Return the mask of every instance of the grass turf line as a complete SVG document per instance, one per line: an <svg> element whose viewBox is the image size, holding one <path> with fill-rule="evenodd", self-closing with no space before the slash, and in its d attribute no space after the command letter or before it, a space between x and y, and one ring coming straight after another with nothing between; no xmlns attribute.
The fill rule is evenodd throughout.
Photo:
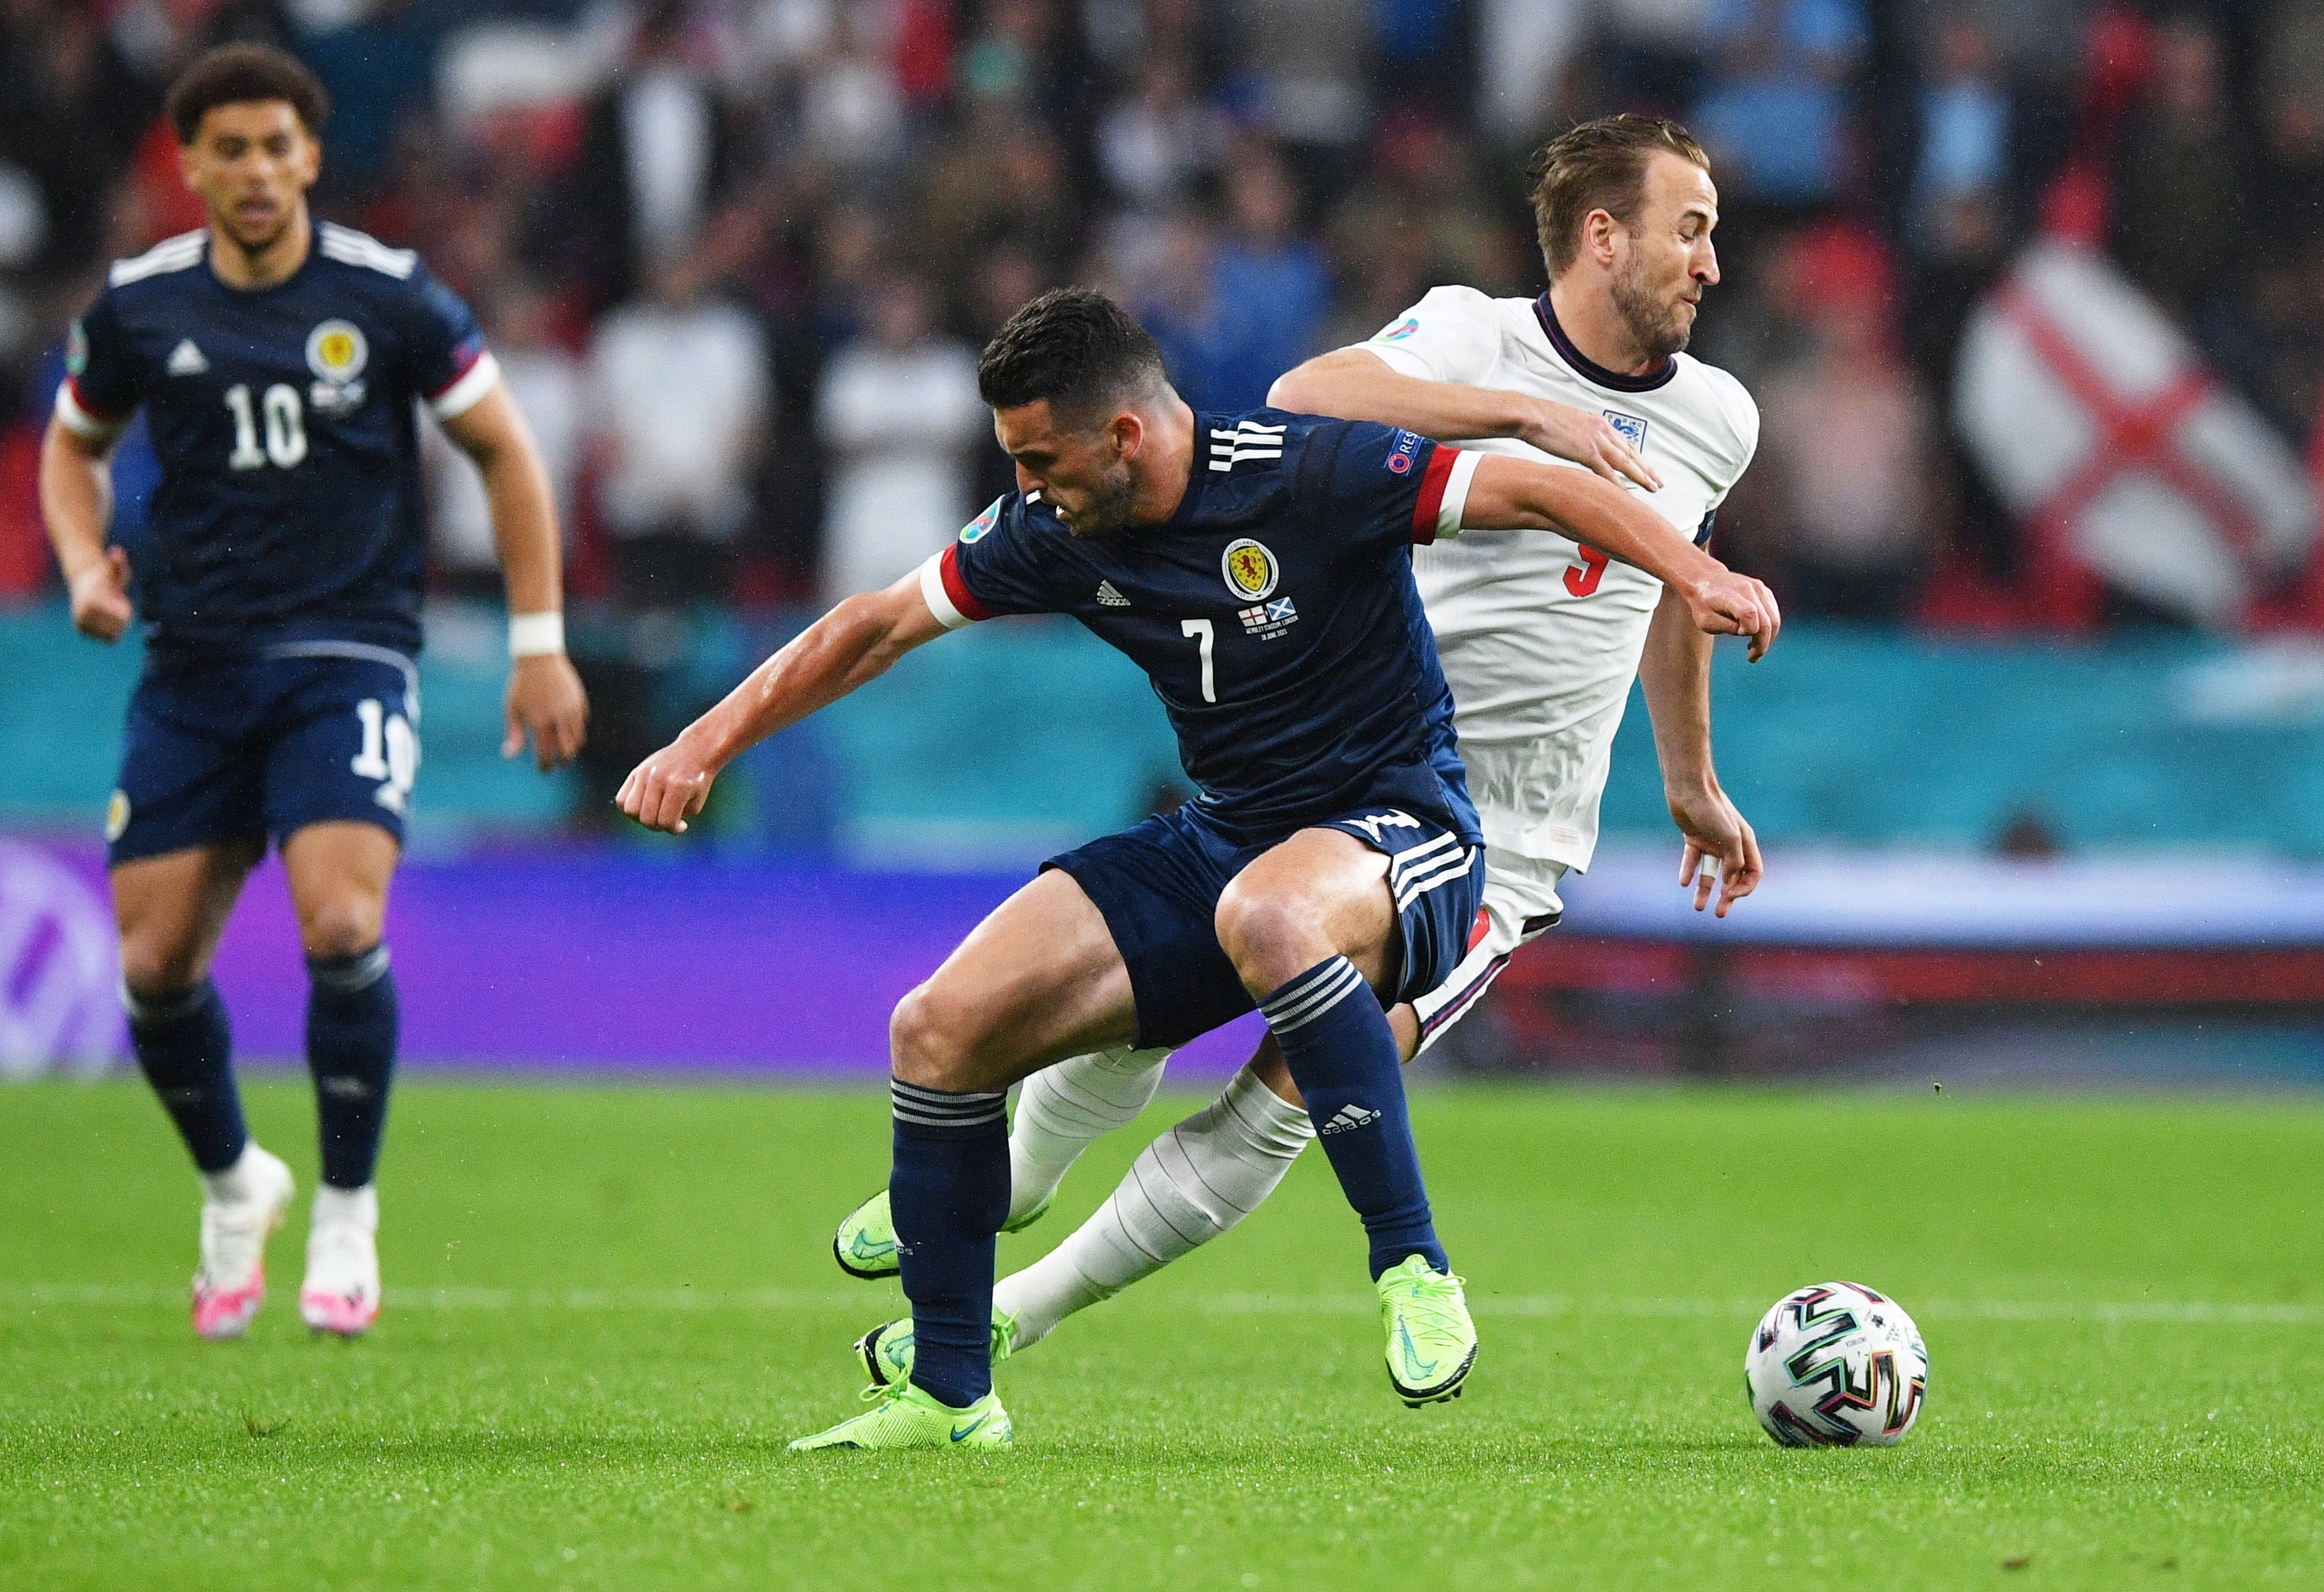
<svg viewBox="0 0 2324 1592"><path fill-rule="evenodd" d="M249 1090L256 1131L301 1172L300 1211L272 1247L273 1298L244 1342L195 1343L176 1291L191 1266L195 1188L157 1108L131 1083L16 1085L0 1103L0 1587L1778 1587L1839 1578L1878 1587L2324 1587L2324 1251L2313 1216L2324 1118L2317 1105L1445 1089L1416 1097L1416 1117L1448 1247L1470 1279L1484 1343L1470 1395L1455 1405L1407 1413L1388 1393L1355 1227L1317 1155L1241 1230L1061 1331L1001 1371L1021 1446L1010 1456L788 1456L780 1442L853 1412L849 1339L900 1307L894 1285L846 1283L827 1258L831 1226L885 1174L886 1106L876 1092L471 1085L411 1081L400 1091L383 1188L388 1311L364 1343L309 1340L294 1314L313 1127L303 1088L269 1081ZM1919 1314L1934 1358L1930 1405L1914 1437L1894 1450L1783 1452L1758 1434L1739 1395L1742 1344L1759 1311L1790 1287L1838 1275L1887 1289ZM1094 1150L1043 1223L1001 1244L1003 1267L1033 1258L1102 1198L1139 1145L1192 1103L1179 1096Z"/></svg>

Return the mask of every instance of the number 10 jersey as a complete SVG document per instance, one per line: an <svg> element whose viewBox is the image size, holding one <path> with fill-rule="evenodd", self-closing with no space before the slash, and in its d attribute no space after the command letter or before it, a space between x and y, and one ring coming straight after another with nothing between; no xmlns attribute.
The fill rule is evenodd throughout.
<svg viewBox="0 0 2324 1592"><path fill-rule="evenodd" d="M136 564L134 590L156 664L261 655L280 648L334 641L416 653L427 557L413 405L425 400L439 419L456 419L492 389L499 373L467 308L407 251L392 249L360 233L325 223L317 227L307 261L284 282L254 291L230 288L208 266L209 233L187 233L113 267L103 292L73 328L55 412L64 427L88 440L109 440L143 407L163 474L150 507L150 544Z"/></svg>

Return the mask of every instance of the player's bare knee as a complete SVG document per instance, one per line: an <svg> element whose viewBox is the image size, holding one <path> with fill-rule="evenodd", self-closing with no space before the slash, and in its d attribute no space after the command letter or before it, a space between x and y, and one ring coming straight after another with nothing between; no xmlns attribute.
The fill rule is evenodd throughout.
<svg viewBox="0 0 2324 1592"><path fill-rule="evenodd" d="M1333 952L1319 937L1309 913L1300 904L1277 894L1240 889L1231 883L1219 901L1213 922L1219 941L1246 987L1259 994L1269 992Z"/></svg>
<svg viewBox="0 0 2324 1592"><path fill-rule="evenodd" d="M300 937L304 954L312 959L337 959L362 954L379 943L383 934L383 904L358 891L318 903L300 912Z"/></svg>
<svg viewBox="0 0 2324 1592"><path fill-rule="evenodd" d="M208 970L204 948L195 940L178 941L146 935L124 936L121 943L121 969L123 984L133 997L144 1001L162 1000L198 985Z"/></svg>
<svg viewBox="0 0 2324 1592"><path fill-rule="evenodd" d="M971 1051L964 1037L970 1017L932 984L924 984L908 992L895 1008L890 1024L891 1064L895 1076L905 1082L929 1089L963 1092L973 1086L966 1081Z"/></svg>

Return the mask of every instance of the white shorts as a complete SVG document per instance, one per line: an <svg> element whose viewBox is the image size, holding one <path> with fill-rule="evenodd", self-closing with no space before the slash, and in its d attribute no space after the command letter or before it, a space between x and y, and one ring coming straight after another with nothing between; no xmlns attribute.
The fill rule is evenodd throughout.
<svg viewBox="0 0 2324 1592"><path fill-rule="evenodd" d="M1476 1004L1506 965L1515 950L1557 925L1564 909L1556 888L1567 870L1565 864L1489 849L1481 912L1482 934L1474 938L1466 954L1444 981L1413 1002L1421 1026L1417 1055L1453 1026Z"/></svg>

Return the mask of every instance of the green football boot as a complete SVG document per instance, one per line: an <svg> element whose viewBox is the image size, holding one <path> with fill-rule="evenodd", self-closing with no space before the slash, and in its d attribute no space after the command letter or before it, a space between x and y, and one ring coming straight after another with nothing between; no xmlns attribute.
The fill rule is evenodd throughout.
<svg viewBox="0 0 2324 1592"><path fill-rule="evenodd" d="M887 1387L864 1389L863 1396L874 1407L825 1431L796 1440L788 1445L792 1451L832 1449L896 1450L928 1449L1003 1450L1013 1445L1013 1428L995 1393L990 1392L966 1409L953 1409L906 1380Z"/></svg>
<svg viewBox="0 0 2324 1592"><path fill-rule="evenodd" d="M908 1316L880 1325L857 1340L853 1348L876 1388L908 1379L914 1363L914 1330L912 1319ZM996 1367L1010 1356L1016 1330L1016 1320L996 1307L992 1313L991 1358Z"/></svg>
<svg viewBox="0 0 2324 1592"><path fill-rule="evenodd" d="M867 1280L879 1280L898 1275L899 1265L888 1192L884 1189L861 1203L840 1224L834 1238L834 1254L839 1266L851 1276ZM1005 1223L1001 1231L1015 1233L1038 1221L1049 1208L1053 1195L1018 1219Z"/></svg>
<svg viewBox="0 0 2324 1592"><path fill-rule="evenodd" d="M1382 1275L1377 1281L1386 1336L1386 1362L1392 1387L1410 1408L1459 1397L1477 1354L1479 1341L1464 1302L1463 1279L1434 1271L1421 1256L1414 1255Z"/></svg>

